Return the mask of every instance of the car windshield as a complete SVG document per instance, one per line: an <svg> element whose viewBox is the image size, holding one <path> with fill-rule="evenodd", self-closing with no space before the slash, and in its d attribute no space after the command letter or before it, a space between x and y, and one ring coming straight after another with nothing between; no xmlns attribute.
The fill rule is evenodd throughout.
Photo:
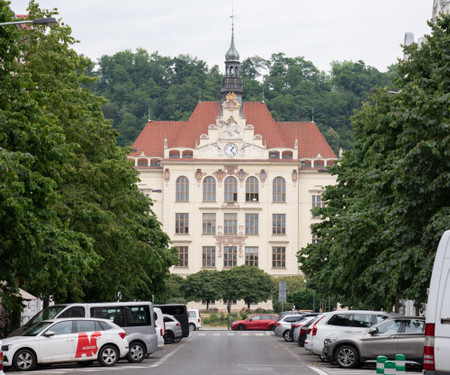
<svg viewBox="0 0 450 375"><path fill-rule="evenodd" d="M30 327L39 322L46 320L52 319L63 310L67 306L63 305L53 305L55 306L50 306L42 310L31 319L23 326L28 327Z"/></svg>
<svg viewBox="0 0 450 375"><path fill-rule="evenodd" d="M54 322L49 322L45 321L43 322L39 322L26 329L22 334L22 336L35 336L37 335L44 330Z"/></svg>

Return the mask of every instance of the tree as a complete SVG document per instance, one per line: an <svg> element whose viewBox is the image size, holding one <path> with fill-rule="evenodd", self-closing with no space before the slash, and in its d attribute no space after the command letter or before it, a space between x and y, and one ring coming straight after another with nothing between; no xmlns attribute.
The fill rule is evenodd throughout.
<svg viewBox="0 0 450 375"><path fill-rule="evenodd" d="M208 309L211 302L217 300L221 297L221 287L220 283L219 272L215 270L203 270L188 276L185 281L183 287L183 293L187 301L205 301Z"/></svg>
<svg viewBox="0 0 450 375"><path fill-rule="evenodd" d="M232 300L243 299L250 310L250 304L265 301L270 297L271 293L272 280L270 276L262 270L257 267L244 265L221 272L222 291L222 295L225 300Z"/></svg>
<svg viewBox="0 0 450 375"><path fill-rule="evenodd" d="M42 264L41 272L52 279L52 284L47 287L38 278L30 278L23 283L32 293L36 291L45 295L53 294L60 301L75 301L83 299L91 301L124 299L147 299L162 289L170 267L176 262L176 250L169 248L169 237L165 234L151 209L151 201L137 190L138 174L126 159L127 150L117 146L116 139L117 134L108 121L104 119L101 107L105 102L103 98L95 97L87 86L93 79L84 73L93 65L90 60L77 54L70 46L75 42L69 27L61 24L44 33L36 33L27 29L21 31L28 42L20 45L22 63L17 71L20 76L31 77L27 89L47 117L59 125L66 143L73 154L71 158L64 161L55 189L59 195L59 199L53 201L51 207L53 213L63 223L62 227L85 236L94 253L97 264L91 265L91 273L75 272L81 280L80 285L60 281L64 267L49 269L46 264ZM41 12L35 2L30 1L29 16L35 18L51 15L55 12ZM79 252L66 262L68 266L86 258ZM46 254L51 255L50 249L44 249Z"/></svg>
<svg viewBox="0 0 450 375"><path fill-rule="evenodd" d="M37 294L50 290L65 296L69 285L74 294L82 294L85 275L90 273L100 259L93 251L92 241L88 236L69 227L55 212L53 208L61 198L58 188L65 166L74 159L74 148L65 141L64 131L55 117L49 116L40 105L37 95L32 92L35 84L30 75L20 74L19 58L23 57L20 52L22 35L14 26L0 27L0 54L2 58L0 70L0 169L0 254L2 261L0 272L1 287L0 298L4 307L10 311L15 310L17 299L14 295L20 287L32 283L40 286L32 291ZM11 21L14 14L10 11L8 2L0 1L0 22ZM44 35L44 27L36 26L28 31L37 39Z"/></svg>
<svg viewBox="0 0 450 375"><path fill-rule="evenodd" d="M399 76L390 92L380 88L352 119L355 142L355 151L346 152L344 158L331 172L337 176L337 186L327 187L323 196L327 201L327 207L316 210L325 220L312 229L320 239L320 244L309 245L301 251L299 259L303 263L302 270L310 277L312 285L323 293L338 296L340 301L350 307L364 303L367 307L391 309L401 299L415 299L417 306L426 301L426 294L437 244L443 232L450 227L450 130L449 121L450 95L450 69L446 55L450 41L450 15L431 25L432 33L423 45L414 44L405 48L409 58L398 65Z"/></svg>

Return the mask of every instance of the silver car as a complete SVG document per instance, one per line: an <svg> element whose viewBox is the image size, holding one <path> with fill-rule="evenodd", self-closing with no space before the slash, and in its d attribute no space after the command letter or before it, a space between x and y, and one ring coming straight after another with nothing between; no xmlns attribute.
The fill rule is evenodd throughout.
<svg viewBox="0 0 450 375"><path fill-rule="evenodd" d="M360 333L343 333L338 336L326 338L324 342L323 354L328 361L337 363L340 367L347 368L357 367L364 362L370 360L376 360L377 356L385 356L390 359L395 357L396 354L404 354L407 363L423 364L423 350L425 338L424 333L425 320L424 317L416 317L398 316L389 318Z"/></svg>
<svg viewBox="0 0 450 375"><path fill-rule="evenodd" d="M179 342L183 336L183 334L181 324L174 316L167 314L163 314L163 317L165 325L165 333L164 338L165 344L170 344L174 342Z"/></svg>
<svg viewBox="0 0 450 375"><path fill-rule="evenodd" d="M292 327L293 323L295 325L297 322L305 319L304 315L285 315L284 317L280 318L276 321L275 326L274 332L276 336L282 337L287 341L289 342L293 340L292 339L290 335L290 331Z"/></svg>

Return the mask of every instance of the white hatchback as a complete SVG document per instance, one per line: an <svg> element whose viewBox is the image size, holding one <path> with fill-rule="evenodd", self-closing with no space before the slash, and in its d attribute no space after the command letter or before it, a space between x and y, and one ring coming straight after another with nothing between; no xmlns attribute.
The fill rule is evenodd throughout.
<svg viewBox="0 0 450 375"><path fill-rule="evenodd" d="M201 322L201 315L199 309L188 309L189 329L191 331L197 330L202 327Z"/></svg>
<svg viewBox="0 0 450 375"><path fill-rule="evenodd" d="M104 319L80 318L60 319L42 321L28 328L19 336L9 337L3 340L1 348L4 355L4 367L13 366L16 370L23 371L30 370L38 364L66 362L78 362L83 365L89 365L97 359L102 366L113 366L121 358L127 355L129 348L125 330L112 322Z"/></svg>

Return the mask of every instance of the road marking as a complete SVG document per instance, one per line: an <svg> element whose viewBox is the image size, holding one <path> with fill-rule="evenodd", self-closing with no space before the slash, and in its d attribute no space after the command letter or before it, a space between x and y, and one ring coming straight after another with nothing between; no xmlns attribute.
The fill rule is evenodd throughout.
<svg viewBox="0 0 450 375"><path fill-rule="evenodd" d="M322 370L312 366L308 366L308 368L314 371L320 375L330 375L327 372L323 371Z"/></svg>
<svg viewBox="0 0 450 375"><path fill-rule="evenodd" d="M173 355L184 346L182 345L180 345L172 352L167 355L166 355L159 360L159 361L152 365L147 367L157 367L164 363L169 358Z"/></svg>

